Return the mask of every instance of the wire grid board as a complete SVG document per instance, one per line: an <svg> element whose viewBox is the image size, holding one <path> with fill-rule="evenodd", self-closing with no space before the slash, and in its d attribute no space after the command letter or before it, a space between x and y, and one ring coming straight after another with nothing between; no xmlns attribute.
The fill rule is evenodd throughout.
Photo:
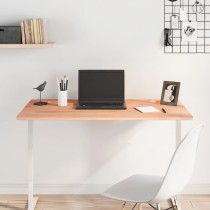
<svg viewBox="0 0 210 210"><path fill-rule="evenodd" d="M204 11L200 14L196 14L193 10L193 5L195 4L196 0L178 0L174 2L172 2L168 0L164 0L164 28L171 28L171 19L170 19L172 15L178 15L179 17L179 11L181 7L186 9L187 13L187 21L197 22L197 41L195 42L182 42L182 21L179 20L179 28L177 29L171 29L172 33L171 33L170 37L172 41L172 46L165 46L164 48L164 52L167 53L210 53L210 0L199 0L199 2L203 5L204 9Z"/></svg>

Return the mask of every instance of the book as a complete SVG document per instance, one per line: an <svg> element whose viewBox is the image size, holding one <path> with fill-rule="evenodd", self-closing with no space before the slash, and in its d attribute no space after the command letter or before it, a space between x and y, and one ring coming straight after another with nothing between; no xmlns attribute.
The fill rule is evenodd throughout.
<svg viewBox="0 0 210 210"><path fill-rule="evenodd" d="M29 44L32 44L32 34L31 21L29 20L27 20L28 27L29 33L29 41L30 39Z"/></svg>
<svg viewBox="0 0 210 210"><path fill-rule="evenodd" d="M21 21L21 29L22 43L25 44L44 44L48 43L47 33L46 20L41 18L33 18L35 19L30 19Z"/></svg>
<svg viewBox="0 0 210 210"><path fill-rule="evenodd" d="M37 19L33 19L32 22L33 20L33 25L34 39L34 44L39 44L38 37L38 32L37 23Z"/></svg>
<svg viewBox="0 0 210 210"><path fill-rule="evenodd" d="M43 43L42 38L42 22L40 18L38 19L39 25L39 32L40 40L40 44L42 44Z"/></svg>
<svg viewBox="0 0 210 210"><path fill-rule="evenodd" d="M41 44L40 31L40 26L39 19L36 19L37 28L37 32L38 44Z"/></svg>
<svg viewBox="0 0 210 210"><path fill-rule="evenodd" d="M43 42L44 44L48 43L47 32L47 27L46 20L44 19L42 19L43 27L43 32L42 30L43 36Z"/></svg>
<svg viewBox="0 0 210 210"><path fill-rule="evenodd" d="M35 44L34 32L33 19L30 19L29 21L31 32L31 44Z"/></svg>
<svg viewBox="0 0 210 210"><path fill-rule="evenodd" d="M28 21L26 20L23 21L24 25L25 37L25 42L26 44L30 44L30 37L29 30Z"/></svg>
<svg viewBox="0 0 210 210"><path fill-rule="evenodd" d="M22 44L26 44L25 35L24 27L24 23L25 22L21 21L21 34L22 40Z"/></svg>

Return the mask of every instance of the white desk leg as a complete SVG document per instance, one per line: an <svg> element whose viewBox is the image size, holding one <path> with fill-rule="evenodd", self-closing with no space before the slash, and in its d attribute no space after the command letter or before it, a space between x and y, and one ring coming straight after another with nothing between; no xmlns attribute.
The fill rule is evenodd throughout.
<svg viewBox="0 0 210 210"><path fill-rule="evenodd" d="M34 176L34 170L33 149L33 121L28 121L28 210L34 210L37 202L38 198L34 198L33 195L33 188L34 182L33 184Z"/></svg>
<svg viewBox="0 0 210 210"><path fill-rule="evenodd" d="M177 120L176 123L176 148L177 148L181 141L181 120Z"/></svg>
<svg viewBox="0 0 210 210"><path fill-rule="evenodd" d="M180 143L182 139L181 134L181 120L176 120L176 149ZM177 200L181 207L181 195L177 195Z"/></svg>

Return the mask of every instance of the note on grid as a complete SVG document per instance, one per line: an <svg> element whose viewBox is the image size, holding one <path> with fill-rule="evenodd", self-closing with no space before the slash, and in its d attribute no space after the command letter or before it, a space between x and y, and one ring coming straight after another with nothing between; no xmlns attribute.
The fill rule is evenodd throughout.
<svg viewBox="0 0 210 210"><path fill-rule="evenodd" d="M139 106L134 108L143 113L144 113L159 112L160 112L160 111L152 106Z"/></svg>

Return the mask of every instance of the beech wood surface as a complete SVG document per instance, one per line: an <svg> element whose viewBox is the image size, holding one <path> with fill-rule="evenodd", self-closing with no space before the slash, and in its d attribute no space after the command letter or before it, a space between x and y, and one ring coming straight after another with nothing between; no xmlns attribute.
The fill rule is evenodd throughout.
<svg viewBox="0 0 210 210"><path fill-rule="evenodd" d="M187 109L179 102L177 106L173 106L161 105L159 100L126 100L126 104L127 108L126 110L77 110L76 108L77 100L69 100L66 107L59 107L57 100L53 99L48 100L42 100L48 102L48 105L44 106L37 106L33 104L39 100L31 100L23 109L17 116L17 120L192 120L193 117ZM161 112L153 113L141 113L134 108L137 106L152 106L158 109ZM161 110L163 107L167 113L163 113Z"/></svg>

